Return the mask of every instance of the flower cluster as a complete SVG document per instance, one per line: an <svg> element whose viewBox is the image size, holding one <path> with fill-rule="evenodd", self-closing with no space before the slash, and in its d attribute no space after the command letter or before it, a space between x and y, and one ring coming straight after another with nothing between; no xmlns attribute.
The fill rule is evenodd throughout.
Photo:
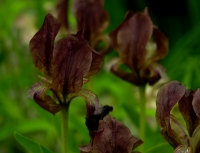
<svg viewBox="0 0 200 153"><path fill-rule="evenodd" d="M183 85L176 81L172 81L167 84L164 85L159 91L157 95L156 106L157 106L156 111L156 118L158 123L161 128L161 132L163 136L170 144L175 150L174 152L177 153L183 152L188 153L199 153L200 151L200 111L200 89L196 90L197 91L190 90L186 90L184 85ZM171 114L172 109L174 108L176 104L178 104L178 108L186 124L186 128L181 121Z"/></svg>

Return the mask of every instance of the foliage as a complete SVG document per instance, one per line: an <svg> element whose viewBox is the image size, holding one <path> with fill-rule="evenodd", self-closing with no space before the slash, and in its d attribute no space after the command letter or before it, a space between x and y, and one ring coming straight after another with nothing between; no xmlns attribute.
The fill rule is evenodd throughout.
<svg viewBox="0 0 200 153"><path fill-rule="evenodd" d="M61 144L60 135L60 114L53 115L45 111L29 98L27 92L33 83L38 81L36 75L39 73L33 65L29 49L28 44L32 37L41 26L47 13L54 13L57 0L48 1L44 0L26 1L18 0L14 1L8 0L0 0L0 14L1 18L0 23L0 91L0 152L4 153L27 152L14 138L14 132L16 131L42 145L54 152L60 152ZM139 0L135 1L123 1L105 0L105 7L110 17L110 23L106 33L114 30L123 20L127 11L132 10L133 12L142 11L147 6L153 21L164 34L168 37L170 46L169 53L162 63L166 70L170 80L177 80L182 83L186 84L187 88L197 89L200 85L200 71L199 67L200 49L199 43L200 31L200 21L199 23L200 11L198 8L200 2L196 0L192 0L178 1L172 5L172 1L162 1L163 3L156 1ZM106 70L109 65L104 65L103 69L95 76L84 87L91 90L98 96L101 103L111 105L115 108L110 114L125 124L130 129L132 134L137 137L138 133L139 118L138 89L116 77ZM89 134L85 125L85 104L81 98L75 98L71 104L69 114L69 150L73 153L80 152L77 146L89 143ZM146 124L146 143L143 143L145 152L160 152L158 142L162 145L162 152L165 153L173 152L173 148L164 140L160 134L160 130L155 120L155 96L159 86L147 91L148 101L146 113L148 118L148 124ZM71 10L69 10L69 15L70 27L74 28L76 24ZM106 58L106 62L112 57L118 56L113 50ZM163 6L169 6L167 10Z"/></svg>

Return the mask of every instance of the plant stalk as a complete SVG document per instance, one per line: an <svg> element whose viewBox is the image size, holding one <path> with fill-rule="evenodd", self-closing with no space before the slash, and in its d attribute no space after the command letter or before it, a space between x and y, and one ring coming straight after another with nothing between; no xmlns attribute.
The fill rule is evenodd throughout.
<svg viewBox="0 0 200 153"><path fill-rule="evenodd" d="M70 102L66 103L65 102L62 106L61 115L61 128L62 134L61 132L62 138L62 153L67 153L68 149L68 140L67 142L68 136L68 118L69 106Z"/></svg>
<svg viewBox="0 0 200 153"><path fill-rule="evenodd" d="M145 132L146 128L145 130L146 124L146 102L145 89L145 85L140 87L139 88L139 94L140 102L139 100L140 104L140 124L139 128L140 126L139 132L140 138L144 143L145 141ZM143 152L144 152L144 145L141 145L140 147L140 151Z"/></svg>

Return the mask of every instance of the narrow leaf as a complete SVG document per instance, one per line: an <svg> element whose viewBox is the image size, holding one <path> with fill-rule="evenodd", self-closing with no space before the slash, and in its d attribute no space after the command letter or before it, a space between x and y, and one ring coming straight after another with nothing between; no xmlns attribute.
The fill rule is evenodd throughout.
<svg viewBox="0 0 200 153"><path fill-rule="evenodd" d="M15 131L14 135L17 141L28 150L32 152L33 153L53 153L44 147L38 144L32 140L23 136L16 132Z"/></svg>

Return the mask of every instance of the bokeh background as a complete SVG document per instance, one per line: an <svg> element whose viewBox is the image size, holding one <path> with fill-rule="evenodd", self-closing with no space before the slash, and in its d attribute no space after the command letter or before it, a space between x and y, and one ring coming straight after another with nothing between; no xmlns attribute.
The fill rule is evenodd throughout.
<svg viewBox="0 0 200 153"><path fill-rule="evenodd" d="M0 153L23 153L27 152L15 139L13 135L15 131L41 144L56 153L60 153L61 144L60 133L60 114L58 113L54 116L41 108L32 100L28 98L27 92L32 84L38 81L37 75L40 73L34 67L28 45L29 41L38 30L42 24L44 18L47 13L55 14L55 9L58 2L55 0L0 0ZM161 61L166 70L169 80L177 80L181 82L191 89L197 89L200 85L200 1L196 0L135 0L105 0L105 8L109 14L110 18L110 24L106 32L109 33L122 22L127 11L130 10L134 12L143 11L145 7L149 7L149 12L154 23L169 38L170 46L169 53L165 59ZM91 78L91 82L84 87L90 89L97 94L102 104L108 104L113 106L114 110L111 114L130 128L133 135L138 136L139 116L139 106L137 101L138 93L138 89L130 84L123 81L116 77L107 70L105 64L102 68L101 72ZM79 153L78 146L89 143L89 134L85 125L85 104L82 98L76 98L71 102L69 117L69 148L71 153ZM169 153L173 150L160 135L160 130L155 121L155 98L158 87L148 88L147 93L147 131L144 146L146 150L161 144L162 148L158 148L157 152ZM72 29L76 30L76 22L71 11L71 5L73 0L70 0L69 19ZM113 51L106 58L105 62L118 54Z"/></svg>

